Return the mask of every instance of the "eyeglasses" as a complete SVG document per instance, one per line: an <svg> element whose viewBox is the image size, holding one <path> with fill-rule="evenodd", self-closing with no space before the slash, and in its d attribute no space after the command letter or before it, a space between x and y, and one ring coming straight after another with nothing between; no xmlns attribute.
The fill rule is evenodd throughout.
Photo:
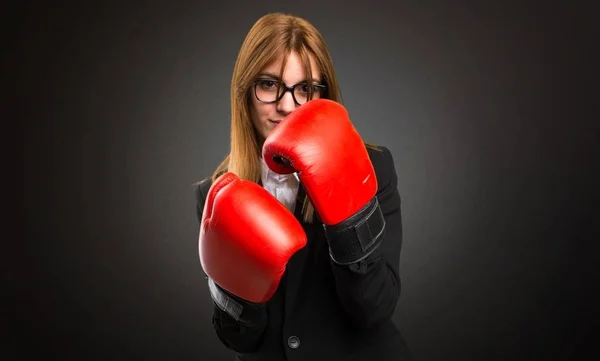
<svg viewBox="0 0 600 361"><path fill-rule="evenodd" d="M278 102L283 97L286 92L291 92L295 103L301 105L314 97L321 97L325 90L326 86L322 84L309 84L303 82L290 86L279 80L264 78L259 78L254 83L254 92L257 99L262 102L268 104Z"/></svg>

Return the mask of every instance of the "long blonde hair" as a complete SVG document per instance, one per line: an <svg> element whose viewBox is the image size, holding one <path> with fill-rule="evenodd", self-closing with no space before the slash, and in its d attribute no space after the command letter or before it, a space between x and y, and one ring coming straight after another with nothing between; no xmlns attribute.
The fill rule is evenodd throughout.
<svg viewBox="0 0 600 361"><path fill-rule="evenodd" d="M309 56L312 55L323 76L322 83L327 87L321 97L342 103L341 91L335 73L332 59L322 35L311 23L300 17L283 13L270 13L258 19L250 29L240 48L233 72L230 92L231 112L230 152L217 167L211 177L213 182L224 172L232 172L242 179L259 182L261 173L261 149L256 131L251 120L249 98L252 84L259 73L280 55L296 52L302 60L307 80L312 78ZM307 196L303 204L302 214L304 222L312 222L314 215L314 208ZM373 145L366 143L368 147L377 148ZM285 65L285 58L281 71Z"/></svg>

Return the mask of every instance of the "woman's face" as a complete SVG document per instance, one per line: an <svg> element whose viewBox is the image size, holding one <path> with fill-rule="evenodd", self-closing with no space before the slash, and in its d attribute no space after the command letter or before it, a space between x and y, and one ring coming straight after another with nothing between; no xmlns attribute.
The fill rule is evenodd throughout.
<svg viewBox="0 0 600 361"><path fill-rule="evenodd" d="M299 105L304 103L307 97L307 87L305 83L306 76L300 56L296 52L292 52L288 57L281 80L278 76L283 59L282 55L274 62L261 71L257 77L258 83L252 85L250 109L252 121L259 137L259 141L261 145L271 132L284 118L296 109ZM285 92L282 98L277 101L270 103L263 102L277 99L277 81L281 81L289 87L299 84L294 90L294 94L290 91ZM321 84L321 73L315 64L314 58L310 55L311 69L314 84ZM323 90L314 87L312 99L318 98ZM281 87L279 94L286 89ZM293 96L296 96L297 104Z"/></svg>

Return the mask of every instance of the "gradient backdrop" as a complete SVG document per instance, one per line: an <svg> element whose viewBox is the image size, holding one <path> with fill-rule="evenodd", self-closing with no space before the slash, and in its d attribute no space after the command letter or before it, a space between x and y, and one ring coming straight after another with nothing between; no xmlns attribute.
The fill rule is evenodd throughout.
<svg viewBox="0 0 600 361"><path fill-rule="evenodd" d="M233 355L219 343L211 327L211 303L197 255L198 226L191 183L209 175L229 149L229 82L239 46L252 24L266 12L283 11L305 16L321 30L329 45L340 79L345 103L359 132L366 140L389 147L395 157L404 216L404 244L401 262L403 293L394 318L418 360L575 360L600 359L598 354L587 355L597 328L597 300L591 299L599 274L589 242L598 240L597 184L590 177L598 165L587 158L598 138L597 126L581 112L576 80L586 62L580 36L590 30L580 21L587 14L552 5L535 6L517 2L402 2L361 5L315 1L218 1L207 4L192 1L63 3L23 2L5 25L14 37L8 45L10 92L25 119L25 161L26 263L5 255L5 279L17 304L7 315L18 326L7 330L9 345L23 338L27 343L17 348L19 355L55 355L65 360L233 360Z"/></svg>

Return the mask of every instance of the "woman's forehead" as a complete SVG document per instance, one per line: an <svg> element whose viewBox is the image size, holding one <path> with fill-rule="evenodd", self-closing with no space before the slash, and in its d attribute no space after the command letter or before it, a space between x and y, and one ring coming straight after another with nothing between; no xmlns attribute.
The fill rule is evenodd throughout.
<svg viewBox="0 0 600 361"><path fill-rule="evenodd" d="M267 75L276 78L280 78L282 64L285 60L285 65L281 79L287 82L301 81L306 79L307 75L305 71L305 64L301 56L296 52L292 52L288 54L280 54L269 64L261 71L260 75ZM309 53L308 56L311 67L312 77L316 79L320 78L320 71L313 55Z"/></svg>

